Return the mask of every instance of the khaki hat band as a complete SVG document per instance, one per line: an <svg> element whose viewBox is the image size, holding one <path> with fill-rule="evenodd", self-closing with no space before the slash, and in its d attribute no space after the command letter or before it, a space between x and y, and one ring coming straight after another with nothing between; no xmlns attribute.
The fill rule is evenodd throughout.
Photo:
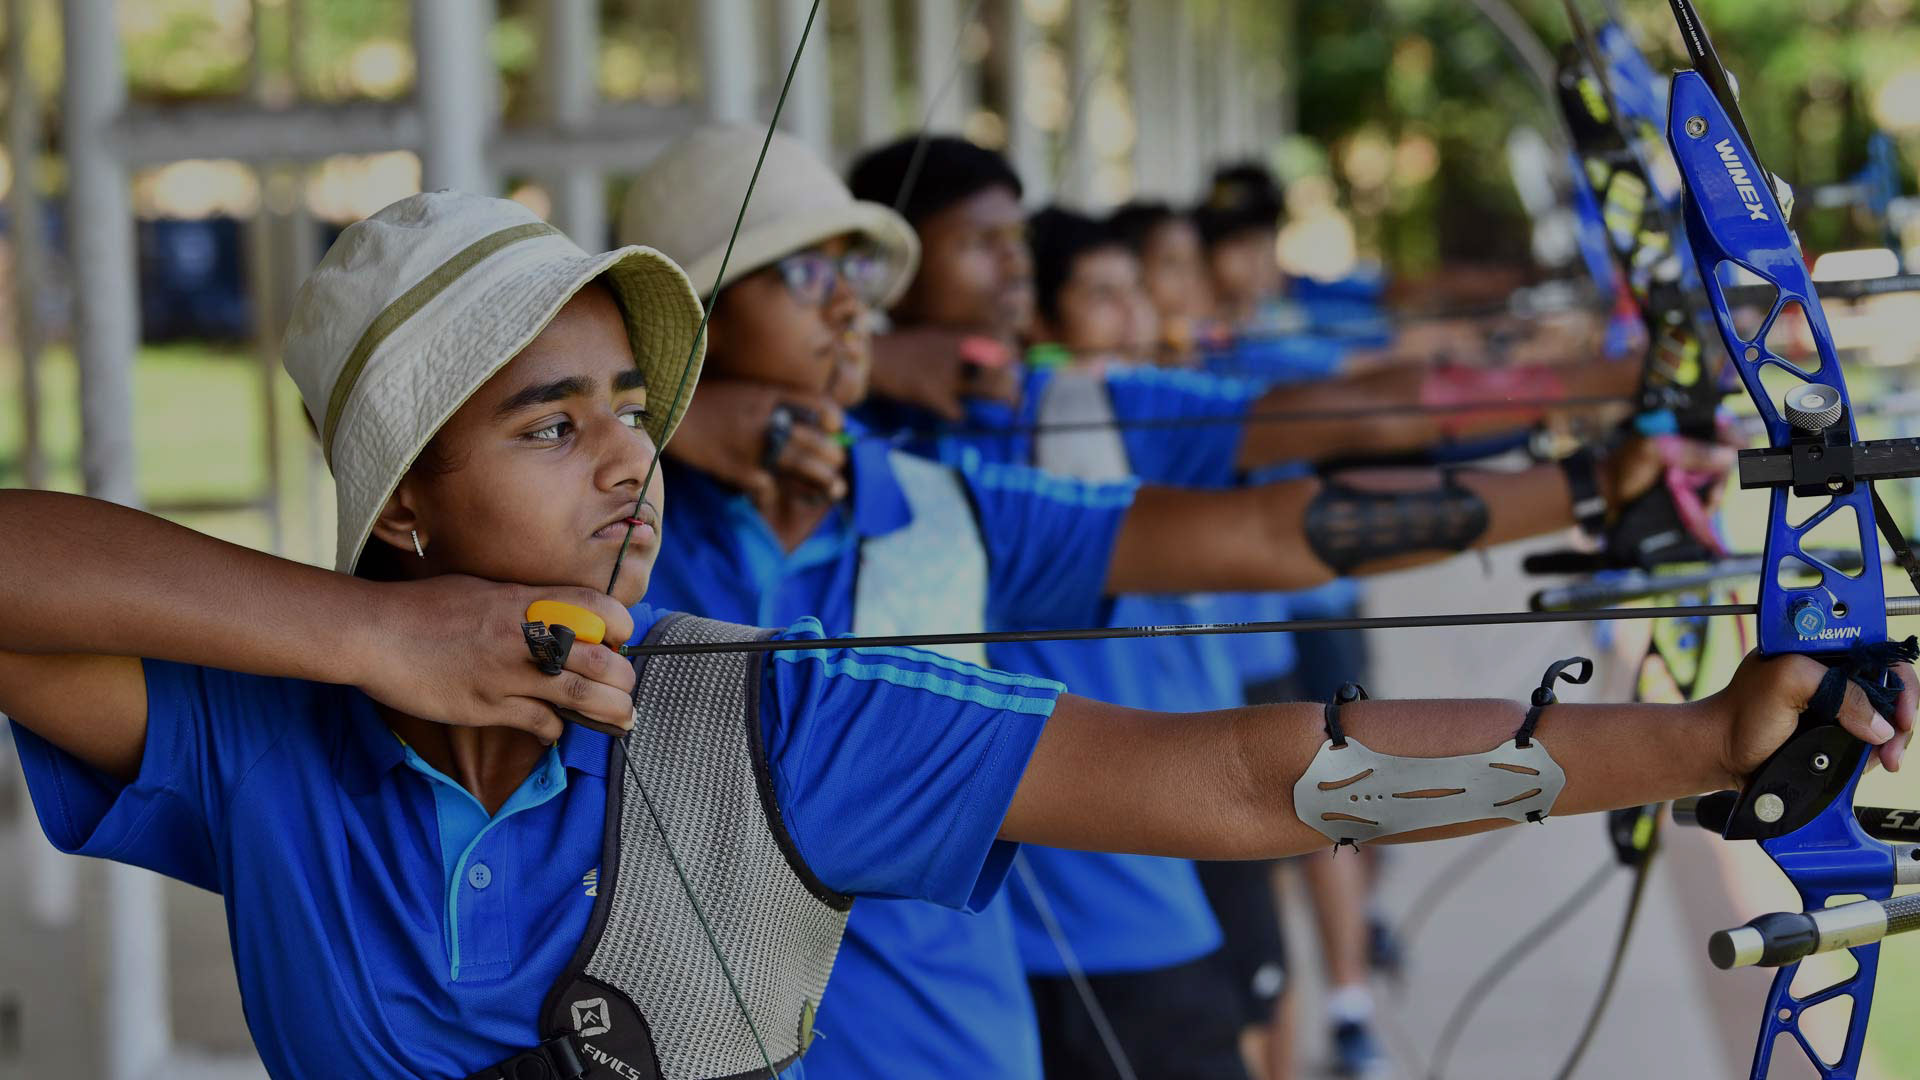
<svg viewBox="0 0 1920 1080"><path fill-rule="evenodd" d="M368 326L354 346L333 388L322 429L322 443L328 462L332 463L334 438L351 393L370 358L383 342L418 312L480 262L504 248L521 241L538 237L562 235L557 228L544 222L529 222L500 230L480 239L456 254L387 306Z"/></svg>

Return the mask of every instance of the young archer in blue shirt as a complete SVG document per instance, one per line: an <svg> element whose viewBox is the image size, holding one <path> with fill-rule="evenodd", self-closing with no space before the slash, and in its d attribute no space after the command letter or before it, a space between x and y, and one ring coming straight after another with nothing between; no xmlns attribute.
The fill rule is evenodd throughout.
<svg viewBox="0 0 1920 1080"><path fill-rule="evenodd" d="M520 624L532 600L553 599L595 611L617 641L668 620L641 601L672 518L653 461L673 422L697 316L690 289L641 250L589 257L512 203L442 192L408 199L347 232L303 290L288 353L341 483L340 573L239 549L127 508L55 493L0 491L0 706L16 723L37 813L56 844L175 875L224 895L250 1027L274 1075L467 1077L538 1039L542 1001L588 928L584 876L597 866L612 778L606 737L559 720L558 706L629 735L630 756L652 754L668 698L633 697L636 669L607 648L575 646L558 677L536 667ZM788 864L823 897L909 896L961 906L985 900L1018 842L1227 858L1280 856L1321 846L1326 838L1295 816L1289 793L1322 742L1317 706L1166 716L1064 695L1057 686L909 650L809 650L760 663L749 739L765 803L727 828L780 831ZM1747 662L1727 691L1690 706L1559 706L1538 729L1568 773L1558 812L1587 812L1733 785L1791 732L1823 669L1803 657ZM1348 710L1347 731L1386 754L1470 754L1510 738L1523 710L1513 702L1368 702ZM662 1001L650 1015L662 1076L766 1075L740 1037L726 1036L723 1067L689 1066L688 1032L738 1026L727 999ZM645 981L712 964L717 945L688 939L637 972ZM1843 720L1896 765L1903 740L1856 697ZM682 833L679 853L694 873L729 851ZM804 1051L807 1033L761 1027L754 1036ZM735 992L758 1002L769 972L752 968ZM1893 721L1911 728L1911 691ZM589 1009L572 1027L604 1032ZM1409 836L1471 832L1468 824Z"/></svg>

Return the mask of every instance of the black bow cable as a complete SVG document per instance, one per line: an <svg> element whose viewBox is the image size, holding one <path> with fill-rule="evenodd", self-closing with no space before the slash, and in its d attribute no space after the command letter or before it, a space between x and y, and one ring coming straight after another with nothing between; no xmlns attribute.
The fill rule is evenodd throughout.
<svg viewBox="0 0 1920 1080"><path fill-rule="evenodd" d="M1443 1031L1426 1072L1426 1080L1443 1080L1445 1066L1467 1025L1493 988L1517 967L1520 961L1557 931L1565 926L1598 895L1600 888L1618 868L1617 862L1610 857L1559 905L1545 915L1512 944L1462 995L1458 1004L1443 1026Z"/></svg>
<svg viewBox="0 0 1920 1080"><path fill-rule="evenodd" d="M680 885L700 925L770 1079L777 1080L779 1074L711 922L646 787L632 763L628 745L634 734L631 730L617 741L627 777L633 781ZM819 12L821 0L812 0L796 49L789 64L761 146L690 349L688 359L664 417L672 418L687 392L694 359L700 352L719 289L739 235L754 190L760 177L778 121L791 90L806 45ZM657 448L640 485L633 516L637 520L664 451L664 446ZM605 591L612 595L635 527L630 520Z"/></svg>

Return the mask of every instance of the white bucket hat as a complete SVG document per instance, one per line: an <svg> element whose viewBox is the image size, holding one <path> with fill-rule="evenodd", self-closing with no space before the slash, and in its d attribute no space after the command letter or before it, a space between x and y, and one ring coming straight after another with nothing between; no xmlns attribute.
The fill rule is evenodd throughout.
<svg viewBox="0 0 1920 1080"><path fill-rule="evenodd" d="M704 341L697 341L703 306L684 273L667 256L640 246L591 256L517 202L442 190L405 197L344 231L296 295L284 348L284 365L300 389L336 481L338 507L337 570L352 574L383 505L432 437L469 397L541 332L572 296L595 279L603 279L619 301L633 353L658 406L645 426L657 446L664 446L685 410L704 357Z"/></svg>
<svg viewBox="0 0 1920 1080"><path fill-rule="evenodd" d="M723 279L718 276L730 233L767 132L743 126L707 126L662 152L629 186L617 229L621 243L647 243L680 262L704 296L793 253L846 233L857 234L875 245L887 263L887 278L879 306L891 306L910 284L919 259L919 241L910 223L886 206L854 199L839 176L804 143L776 131Z"/></svg>

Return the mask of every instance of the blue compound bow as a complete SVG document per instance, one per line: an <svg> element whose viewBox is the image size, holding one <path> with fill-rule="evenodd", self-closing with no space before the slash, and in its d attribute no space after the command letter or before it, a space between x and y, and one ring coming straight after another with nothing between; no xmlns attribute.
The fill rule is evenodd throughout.
<svg viewBox="0 0 1920 1080"><path fill-rule="evenodd" d="M1719 336L1766 426L1769 447L1741 452L1741 486L1772 489L1758 610L1758 642L1762 652L1811 654L1870 683L1880 683L1899 646L1888 646L1887 612L1876 529L1919 587L1920 570L1893 520L1873 491L1872 480L1920 476L1920 452L1914 439L1860 443L1831 333L1771 176L1758 161L1728 78L1690 0L1670 0L1694 66L1673 76L1666 136L1683 178L1686 238L1705 283ZM1796 1046L1825 1080L1856 1077L1858 1073L1877 970L1879 938L1909 927L1920 905L1887 901L1895 884L1912 876L1913 851L1875 839L1855 816L1855 789L1869 759L1868 748L1834 723L1839 694L1803 713L1798 732L1762 766L1744 791L1704 800L1695 813L1729 839L1756 839L1797 889L1807 912L1769 916L1715 936L1710 952L1718 966L1779 965L1763 1019L1751 1076L1765 1078L1781 1045ZM1731 265L1759 278L1777 293L1757 332L1737 327L1720 270ZM1852 1005L1843 1051L1832 1061L1818 1053L1801 1026L1806 1010L1844 998ZM1799 958L1848 947L1858 967L1849 977L1803 997L1791 991ZM1811 548L1809 536L1826 528L1846 530L1863 556L1856 571L1844 572ZM1803 314L1817 354L1796 364L1770 339L1796 309ZM1812 586L1783 583L1788 569L1815 576ZM1861 903L1828 908L1839 897L1865 897Z"/></svg>

